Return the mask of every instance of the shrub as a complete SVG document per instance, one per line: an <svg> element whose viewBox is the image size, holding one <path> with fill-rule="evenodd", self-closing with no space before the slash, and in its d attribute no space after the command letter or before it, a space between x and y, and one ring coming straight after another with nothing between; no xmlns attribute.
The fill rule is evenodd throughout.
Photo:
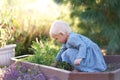
<svg viewBox="0 0 120 80"><path fill-rule="evenodd" d="M46 66L51 66L51 65L54 61L58 51L58 49L56 47L58 46L52 47L53 43L51 46L51 43L48 41L38 41L40 42L36 41L38 42L33 41L32 47L31 50L33 50L34 54L34 55L21 59L24 61L24 60L27 61L39 64L48 65ZM72 66L70 64L63 62L58 62L57 68L59 68L67 70L72 70Z"/></svg>
<svg viewBox="0 0 120 80"><path fill-rule="evenodd" d="M56 54L58 50L56 50L56 49L51 47L49 43L46 41L44 42L40 41L39 43L34 41L33 42L33 43L31 47L33 47L30 49L34 52L33 56L31 56L27 58L26 59L26 60L31 62L40 64L49 65L49 67L54 60L56 55Z"/></svg>
<svg viewBox="0 0 120 80"><path fill-rule="evenodd" d="M13 39L14 31L15 33L13 22L12 24L12 20L7 19L9 20L5 19L2 19L4 20L0 21L0 47L3 47L8 44L9 41Z"/></svg>

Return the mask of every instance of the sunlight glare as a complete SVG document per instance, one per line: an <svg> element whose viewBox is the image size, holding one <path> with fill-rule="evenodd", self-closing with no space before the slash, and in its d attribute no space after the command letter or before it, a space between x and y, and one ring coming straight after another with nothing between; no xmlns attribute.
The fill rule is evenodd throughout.
<svg viewBox="0 0 120 80"><path fill-rule="evenodd" d="M3 3L3 1L0 1L0 9L2 9Z"/></svg>
<svg viewBox="0 0 120 80"><path fill-rule="evenodd" d="M54 0L35 0L35 2L30 3L26 5L25 9L31 11L38 11L36 12L41 14L39 15L43 15L47 17L52 17L50 16L56 17L59 15L58 8L58 6L52 1ZM53 15L54 15L55 16L53 16Z"/></svg>

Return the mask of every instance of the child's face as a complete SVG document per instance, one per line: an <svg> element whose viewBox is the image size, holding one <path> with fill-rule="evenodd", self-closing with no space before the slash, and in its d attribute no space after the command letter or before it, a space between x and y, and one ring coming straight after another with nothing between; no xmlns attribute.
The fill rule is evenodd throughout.
<svg viewBox="0 0 120 80"><path fill-rule="evenodd" d="M66 43L68 36L69 35L62 33L60 33L56 35L53 35L53 37L57 42L62 43Z"/></svg>

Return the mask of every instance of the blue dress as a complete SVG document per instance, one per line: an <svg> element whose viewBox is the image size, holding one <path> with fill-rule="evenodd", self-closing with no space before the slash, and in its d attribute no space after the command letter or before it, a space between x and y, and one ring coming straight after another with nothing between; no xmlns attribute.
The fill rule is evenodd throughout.
<svg viewBox="0 0 120 80"><path fill-rule="evenodd" d="M106 69L106 65L102 54L99 47L98 46L98 45L86 37L82 35L71 32L66 43L62 45L62 47L58 53L56 57L56 60L59 61L64 61L71 64L74 68L80 71L85 72L98 72L105 71ZM81 65L74 65L74 60L76 59L80 59L78 58L82 58L82 60L80 64Z"/></svg>

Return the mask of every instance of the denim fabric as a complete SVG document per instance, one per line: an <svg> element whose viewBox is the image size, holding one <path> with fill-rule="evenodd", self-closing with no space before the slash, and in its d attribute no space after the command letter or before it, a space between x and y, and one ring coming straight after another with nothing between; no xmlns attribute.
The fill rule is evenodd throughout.
<svg viewBox="0 0 120 80"><path fill-rule="evenodd" d="M60 51L58 53L56 57L56 60L59 61L64 61L71 64L72 66L73 64L73 67L80 71L87 72L98 72L105 71L106 69L106 65L102 54L100 50L100 49L97 44L92 41L88 38L82 35L71 32L66 43L62 45L62 47ZM78 58L82 58L82 60L80 64L81 65L74 65L74 60L76 59L80 59Z"/></svg>

